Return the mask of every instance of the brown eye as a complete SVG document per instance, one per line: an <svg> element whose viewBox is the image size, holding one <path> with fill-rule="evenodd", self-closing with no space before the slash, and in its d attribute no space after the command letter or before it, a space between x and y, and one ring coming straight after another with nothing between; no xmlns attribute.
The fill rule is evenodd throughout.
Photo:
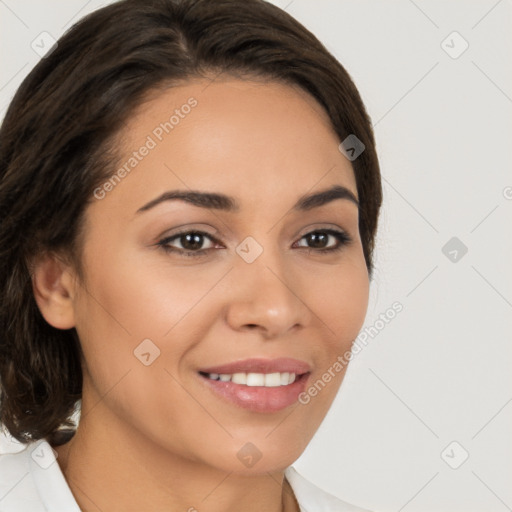
<svg viewBox="0 0 512 512"><path fill-rule="evenodd" d="M308 249L312 249L319 252L328 252L340 250L344 246L351 242L351 239L347 233L340 231L329 229L324 230L317 230L306 234L300 239L306 241L306 245L300 246ZM334 245L329 246L329 242L334 238Z"/></svg>
<svg viewBox="0 0 512 512"><path fill-rule="evenodd" d="M204 253L214 247L204 247L205 240L208 240L212 243L217 241L212 236L207 233L200 231L187 231L170 236L163 239L158 242L158 245L162 247L167 252L172 252L189 256L204 255Z"/></svg>

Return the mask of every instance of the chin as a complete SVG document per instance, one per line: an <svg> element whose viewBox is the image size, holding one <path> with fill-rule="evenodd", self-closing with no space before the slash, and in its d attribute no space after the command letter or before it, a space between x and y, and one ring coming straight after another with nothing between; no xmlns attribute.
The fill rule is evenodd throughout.
<svg viewBox="0 0 512 512"><path fill-rule="evenodd" d="M229 444L221 453L217 450L208 453L208 463L224 471L234 473L241 476L254 476L283 471L298 459L309 443L310 439L294 439L286 435L287 441L279 436L274 436L267 430L251 437L245 437L241 440L231 440Z"/></svg>

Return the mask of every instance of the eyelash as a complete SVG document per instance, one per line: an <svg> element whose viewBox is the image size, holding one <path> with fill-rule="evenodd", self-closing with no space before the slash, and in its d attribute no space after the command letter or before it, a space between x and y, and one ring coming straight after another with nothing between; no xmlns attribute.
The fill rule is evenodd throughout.
<svg viewBox="0 0 512 512"><path fill-rule="evenodd" d="M180 256L187 257L200 257L213 248L194 251L189 251L169 246L169 243L186 235L193 234L203 236L215 243L220 243L218 240L208 233L198 230L191 230L177 233L161 240L156 244L160 247L167 253L174 253ZM332 229L321 229L317 230L314 230L303 235L299 240L301 240L309 235L318 233L330 235L336 238L338 242L336 246L334 247L322 249L317 249L305 247L299 247L302 249L306 249L308 253L315 252L323 254L330 253L334 253L339 251L352 242L352 238L345 232Z"/></svg>

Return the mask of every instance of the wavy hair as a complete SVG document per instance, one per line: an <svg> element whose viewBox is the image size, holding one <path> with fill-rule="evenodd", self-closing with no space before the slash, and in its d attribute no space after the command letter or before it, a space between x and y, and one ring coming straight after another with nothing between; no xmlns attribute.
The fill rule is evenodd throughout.
<svg viewBox="0 0 512 512"><path fill-rule="evenodd" d="M70 415L81 397L82 379L80 343L75 329L59 330L49 325L42 316L34 299L30 263L36 255L46 252L65 255L75 266L79 276L83 275L80 262L84 213L94 189L113 173L118 159L112 141L130 115L148 93L193 79L227 73L239 77L259 77L298 86L315 98L325 110L340 141L354 133L366 149L352 164L360 203L359 228L367 268L372 276L372 258L382 193L380 172L371 122L357 89L348 73L311 32L283 10L262 0L121 0L87 15L67 31L58 41L57 47L37 64L18 89L8 109L0 131L0 423L20 442L47 438L53 444L61 444L61 429L71 427Z"/></svg>

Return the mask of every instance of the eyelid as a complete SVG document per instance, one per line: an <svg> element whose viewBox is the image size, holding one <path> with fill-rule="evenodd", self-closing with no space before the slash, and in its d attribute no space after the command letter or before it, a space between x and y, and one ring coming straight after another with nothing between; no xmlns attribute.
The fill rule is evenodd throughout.
<svg viewBox="0 0 512 512"><path fill-rule="evenodd" d="M166 230L163 234L157 237L158 240L167 239L175 237L181 235L191 233L191 232L204 234L212 238L216 238L219 243L218 236L219 231L211 226L202 224L196 225L192 224L184 224L184 225L176 227L170 230Z"/></svg>
<svg viewBox="0 0 512 512"><path fill-rule="evenodd" d="M331 230L344 235L351 241L355 238L351 235L351 231L340 226L341 225L330 223L313 223L300 230L296 236L296 240L302 239L305 236L313 232L322 231L327 231Z"/></svg>
<svg viewBox="0 0 512 512"><path fill-rule="evenodd" d="M184 224L184 225L173 228L170 233L167 231L158 237L158 241L167 240L176 237L180 235L187 234L192 232L202 234L212 238L212 240L218 243L222 243L218 234L219 230L207 225ZM331 229L335 231L344 233L351 238L349 231L333 223L313 223L303 228L295 235L296 241L311 233L311 232ZM214 233L209 232L208 229L212 229ZM206 225L206 229L202 227ZM240 241L238 239L237 245Z"/></svg>
<svg viewBox="0 0 512 512"><path fill-rule="evenodd" d="M315 248L300 246L296 248L304 250L309 254L314 253L319 255L338 252L353 242L353 237L344 229L330 223L328 228L325 224L321 225L317 224L306 227L301 235L296 236L292 246L293 247L308 235L315 233L324 233L337 239L334 247L320 248ZM180 238L180 236L193 233L198 234L208 239L214 244L218 244L223 245L219 238L206 231L187 225L181 229L161 238L156 245L168 253L173 253L179 257L188 258L199 257L209 253L213 250L218 250L218 248L211 247L206 249L190 250L169 246L170 242Z"/></svg>
<svg viewBox="0 0 512 512"><path fill-rule="evenodd" d="M173 241L180 238L181 236L192 233L200 235L211 240L212 243L217 244L223 245L217 236L210 233L201 229L187 228L182 230L174 232L173 233L159 238L157 245L165 246L166 243ZM198 253L210 250L211 249L201 249L197 251L192 251ZM177 251L181 251L185 252L187 249L176 249Z"/></svg>

